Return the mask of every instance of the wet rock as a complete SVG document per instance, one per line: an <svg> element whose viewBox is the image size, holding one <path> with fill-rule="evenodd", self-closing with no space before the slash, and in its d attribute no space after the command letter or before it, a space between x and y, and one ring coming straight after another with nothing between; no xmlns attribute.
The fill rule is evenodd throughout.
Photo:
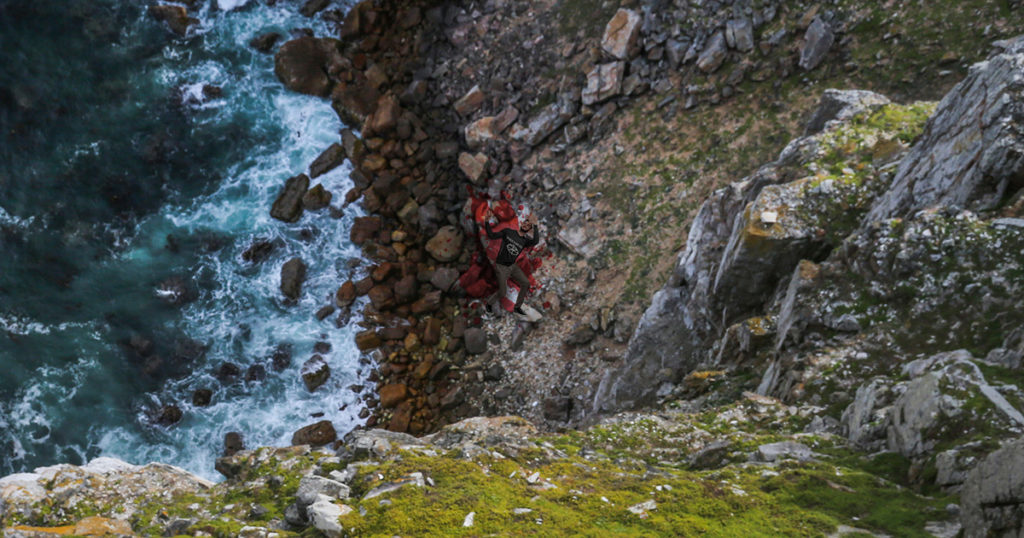
<svg viewBox="0 0 1024 538"><path fill-rule="evenodd" d="M330 4L330 0L307 0L300 9L300 13L306 17L311 17L323 10Z"/></svg>
<svg viewBox="0 0 1024 538"><path fill-rule="evenodd" d="M240 368L236 365L230 362L225 362L214 372L214 376L223 384L228 384L234 382L241 374Z"/></svg>
<svg viewBox="0 0 1024 538"><path fill-rule="evenodd" d="M310 166L310 178L315 178L326 173L335 168L343 163L346 156L346 151L344 146L339 143L333 143L316 158Z"/></svg>
<svg viewBox="0 0 1024 538"><path fill-rule="evenodd" d="M587 74L587 83L582 92L582 102L586 105L592 105L620 94L622 90L622 82L625 71L625 62L614 62L596 66Z"/></svg>
<svg viewBox="0 0 1024 538"><path fill-rule="evenodd" d="M183 416L182 410L176 405L172 404L168 404L161 407L157 415L155 422L160 425L165 426L169 426L175 424L181 420Z"/></svg>
<svg viewBox="0 0 1024 538"><path fill-rule="evenodd" d="M478 84L477 85L472 88L454 104L455 111L462 116L468 116L477 111L483 103L485 97Z"/></svg>
<svg viewBox="0 0 1024 538"><path fill-rule="evenodd" d="M373 306L379 311L387 310L394 307L396 303L394 293L390 285L374 285L369 291L368 296Z"/></svg>
<svg viewBox="0 0 1024 538"><path fill-rule="evenodd" d="M336 307L332 304L324 306L317 310L315 316L318 321L322 321L331 315L336 311Z"/></svg>
<svg viewBox="0 0 1024 538"><path fill-rule="evenodd" d="M325 359L318 354L313 356L303 364L300 374L308 391L312 392L325 383L330 376L330 369Z"/></svg>
<svg viewBox="0 0 1024 538"><path fill-rule="evenodd" d="M404 277L394 284L394 293L396 304L405 304L413 301L416 297L419 289L417 280L415 275L410 274Z"/></svg>
<svg viewBox="0 0 1024 538"><path fill-rule="evenodd" d="M317 184L306 192L302 198L302 205L305 210L316 211L324 208L328 206L332 199L332 193L326 190L322 184Z"/></svg>
<svg viewBox="0 0 1024 538"><path fill-rule="evenodd" d="M334 40L328 39L321 39L305 36L284 43L277 52L275 56L275 75L290 90L304 94L325 97L329 95L331 90L331 82L325 69L329 61L331 49L336 47Z"/></svg>
<svg viewBox="0 0 1024 538"><path fill-rule="evenodd" d="M179 306L190 302L198 298L198 292L194 287L191 281L179 276L172 276L159 283L156 287L156 294L162 301L170 305Z"/></svg>
<svg viewBox="0 0 1024 538"><path fill-rule="evenodd" d="M304 427L295 432L291 440L291 445L308 445L319 446L334 442L337 438L337 433L332 423L328 420L324 420Z"/></svg>
<svg viewBox="0 0 1024 538"><path fill-rule="evenodd" d="M367 138L386 134L396 127L399 118L402 114L402 110L397 100L393 96L387 95L379 98L376 105L376 109L366 119L363 130L363 136Z"/></svg>
<svg viewBox="0 0 1024 538"><path fill-rule="evenodd" d="M641 28L642 18L638 13L632 10L620 8L606 25L601 44L602 51L619 60L626 60L632 57L639 51L638 42Z"/></svg>
<svg viewBox="0 0 1024 538"><path fill-rule="evenodd" d="M372 86L357 80L349 82L341 82L334 87L331 94L332 106L342 121L349 125L358 126L363 125L376 108L380 96L378 91ZM348 153L349 157L356 161L354 153Z"/></svg>
<svg viewBox="0 0 1024 538"><path fill-rule="evenodd" d="M192 25L199 23L198 19L189 17L186 8L182 6L166 4L157 4L149 7L148 12L156 20L166 23L169 28L175 33L180 36L186 35L188 28Z"/></svg>
<svg viewBox="0 0 1024 538"><path fill-rule="evenodd" d="M381 228L381 221L379 217L373 216L368 217L357 217L354 222L350 232L350 240L355 244L360 246L370 239L377 237Z"/></svg>
<svg viewBox="0 0 1024 538"><path fill-rule="evenodd" d="M697 67L702 71L706 73L711 73L717 70L721 66L725 59L728 51L726 41L724 35L720 31L714 33L697 59Z"/></svg>
<svg viewBox="0 0 1024 538"><path fill-rule="evenodd" d="M266 370L264 366L260 364L254 364L249 367L246 372L245 380L250 383L262 381L266 379Z"/></svg>
<svg viewBox="0 0 1024 538"><path fill-rule="evenodd" d="M292 351L291 344L283 343L277 345L272 355L271 360L272 367L277 371L282 371L291 365Z"/></svg>
<svg viewBox="0 0 1024 538"><path fill-rule="evenodd" d="M487 351L487 341L486 332L479 328L467 328L464 335L465 348L468 353L476 355L481 354Z"/></svg>
<svg viewBox="0 0 1024 538"><path fill-rule="evenodd" d="M280 289L282 293L287 299L296 300L300 297L302 285L306 277L307 268L304 262L300 258L296 257L288 261L282 266L281 275Z"/></svg>
<svg viewBox="0 0 1024 538"><path fill-rule="evenodd" d="M192 402L194 406L199 407L203 407L207 406L211 403L213 392L209 389L198 389L193 392Z"/></svg>
<svg viewBox="0 0 1024 538"><path fill-rule="evenodd" d="M385 408L392 408L402 401L406 399L408 393L408 389L406 385L399 383L385 385L379 392L381 406Z"/></svg>
<svg viewBox="0 0 1024 538"><path fill-rule="evenodd" d="M362 331L356 334L355 338L355 342L359 350L365 352L379 347L383 343L375 330L367 330L366 331Z"/></svg>
<svg viewBox="0 0 1024 538"><path fill-rule="evenodd" d="M269 32L255 37L249 42L249 46L262 53L269 53L274 46L282 37L282 35L276 32Z"/></svg>
<svg viewBox="0 0 1024 538"><path fill-rule="evenodd" d="M803 69L809 71L817 67L822 61L833 44L835 39L833 31L831 27L819 17L815 17L805 33L804 42L799 62L799 66Z"/></svg>
<svg viewBox="0 0 1024 538"><path fill-rule="evenodd" d="M458 258L462 248L463 236L459 229L454 226L449 225L443 227L427 242L426 247L427 252L436 260L442 262L451 262Z"/></svg>
<svg viewBox="0 0 1024 538"><path fill-rule="evenodd" d="M270 214L274 218L286 222L294 222L298 220L302 213L302 199L309 187L309 177L304 174L301 174L290 178L286 181L285 185L273 203Z"/></svg>
<svg viewBox="0 0 1024 538"><path fill-rule="evenodd" d="M266 260L273 252L276 246L273 241L263 240L257 240L247 249L242 254L242 259L247 262L257 264Z"/></svg>
<svg viewBox="0 0 1024 538"><path fill-rule="evenodd" d="M224 438L224 449L223 456L228 457L244 449L244 445L242 435L237 432L228 432Z"/></svg>
<svg viewBox="0 0 1024 538"><path fill-rule="evenodd" d="M356 289L354 283L350 280L346 280L339 288L335 294L335 303L338 307L343 308L352 304L356 297Z"/></svg>

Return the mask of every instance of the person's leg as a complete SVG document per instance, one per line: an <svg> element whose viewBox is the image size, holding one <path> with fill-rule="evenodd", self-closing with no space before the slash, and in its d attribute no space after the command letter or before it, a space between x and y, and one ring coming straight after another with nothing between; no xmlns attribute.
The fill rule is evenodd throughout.
<svg viewBox="0 0 1024 538"><path fill-rule="evenodd" d="M521 307L525 300L526 295L530 287L530 281L521 268L517 265L511 265L511 276L520 287L515 304L515 309L519 309Z"/></svg>
<svg viewBox="0 0 1024 538"><path fill-rule="evenodd" d="M501 308L501 299L507 296L507 282L512 267L499 264L494 264L495 272L498 285L497 297L498 307Z"/></svg>

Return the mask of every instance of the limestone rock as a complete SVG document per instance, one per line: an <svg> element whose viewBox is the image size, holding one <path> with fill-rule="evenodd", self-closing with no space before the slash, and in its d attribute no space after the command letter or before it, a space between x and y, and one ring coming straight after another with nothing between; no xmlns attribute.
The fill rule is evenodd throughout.
<svg viewBox="0 0 1024 538"><path fill-rule="evenodd" d="M478 153L474 155L463 151L459 156L458 162L460 169L472 183L479 183L486 173L486 169L490 159L484 153Z"/></svg>
<svg viewBox="0 0 1024 538"><path fill-rule="evenodd" d="M831 27L819 17L815 17L805 33L804 43L799 62L799 66L803 69L809 71L817 67L822 61L834 42L835 36Z"/></svg>
<svg viewBox="0 0 1024 538"><path fill-rule="evenodd" d="M338 521L339 518L353 512L352 508L343 504L337 504L333 502L328 498L324 496L320 496L317 501L310 505L307 509L308 517L314 527L329 538L338 538L342 536L343 527Z"/></svg>
<svg viewBox="0 0 1024 538"><path fill-rule="evenodd" d="M622 82L625 71L625 62L614 62L595 66L587 76L587 83L582 93L582 102L586 105L591 105L620 94L622 90Z"/></svg>
<svg viewBox="0 0 1024 538"><path fill-rule="evenodd" d="M968 475L961 491L961 520L965 538L982 538L992 536L1020 536L1024 531L1024 438L1009 442L983 459Z"/></svg>
<svg viewBox="0 0 1024 538"><path fill-rule="evenodd" d="M754 47L753 26L751 20L747 18L741 19L732 19L727 22L726 26L725 35L728 46L743 52L750 52Z"/></svg>
<svg viewBox="0 0 1024 538"><path fill-rule="evenodd" d="M711 73L717 70L723 63L728 52L726 40L722 32L714 32L697 59L697 67L702 71L706 73Z"/></svg>
<svg viewBox="0 0 1024 538"><path fill-rule="evenodd" d="M606 25L601 45L603 51L619 60L627 60L638 52L638 40L640 33L642 18L638 13L632 10L620 8Z"/></svg>
<svg viewBox="0 0 1024 538"><path fill-rule="evenodd" d="M805 135L811 135L821 132L832 121L845 121L855 116L878 108L891 102L887 97L873 92L861 90L848 90L826 89L805 128Z"/></svg>
<svg viewBox="0 0 1024 538"><path fill-rule="evenodd" d="M315 475L306 475L300 479L298 488L295 494L297 505L304 507L309 506L318 500L320 496L325 496L332 500L349 498L350 492L350 488L345 484L335 480Z"/></svg>
<svg viewBox="0 0 1024 538"><path fill-rule="evenodd" d="M1019 120L1024 114L1024 86L1019 75L1024 67L1024 46L1015 52L1005 52L972 67L967 77L946 95L927 124L924 132L901 163L889 190L878 200L865 218L865 222L901 217L934 205L954 205L978 210L993 208L1006 196L1024 187L1024 135L1019 126Z"/></svg>
<svg viewBox="0 0 1024 538"><path fill-rule="evenodd" d="M578 109L578 104L575 97L566 93L559 95L557 102L549 105L531 119L525 127L515 126L511 132L510 137L514 140L523 142L530 146L537 145L571 119L576 113Z"/></svg>
<svg viewBox="0 0 1024 538"><path fill-rule="evenodd" d="M302 204L302 199L309 187L309 177L304 174L300 174L287 180L282 190L278 195L274 202L270 213L273 218L287 222L295 222L300 218L303 209Z"/></svg>

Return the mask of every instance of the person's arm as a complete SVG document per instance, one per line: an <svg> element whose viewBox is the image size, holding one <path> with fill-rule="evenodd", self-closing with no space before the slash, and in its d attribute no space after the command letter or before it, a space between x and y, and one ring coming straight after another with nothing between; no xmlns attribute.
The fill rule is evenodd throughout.
<svg viewBox="0 0 1024 538"><path fill-rule="evenodd" d="M535 246L539 241L539 235L536 223L534 224L530 232L530 236L526 237L526 241L523 248L529 248Z"/></svg>
<svg viewBox="0 0 1024 538"><path fill-rule="evenodd" d="M493 239L498 239L504 237L503 233L499 232L500 233L494 233L491 228L490 222L486 220L484 224L486 234L487 234L488 238Z"/></svg>

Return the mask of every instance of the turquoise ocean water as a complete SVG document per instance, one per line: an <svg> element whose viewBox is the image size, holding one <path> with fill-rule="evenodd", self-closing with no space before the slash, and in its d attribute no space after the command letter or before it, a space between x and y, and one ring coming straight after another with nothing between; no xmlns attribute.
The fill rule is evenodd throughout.
<svg viewBox="0 0 1024 538"><path fill-rule="evenodd" d="M157 459L215 479L213 464L227 431L241 431L248 446L287 443L294 429L318 420L320 412L342 432L358 424L358 397L345 388L362 377L350 326L336 327L332 318L318 323L312 315L351 272L349 261L360 254L346 239L357 208L334 220L325 210L288 225L269 218L269 208L285 178L304 171L317 154L337 139L341 125L327 101L286 92L273 75L273 57L249 49L248 40L264 32L312 28L319 36L331 33L326 23L300 16L296 5L283 0L270 7L257 0L221 0L196 12L201 22L186 39L174 36L146 14L147 2L135 0L0 0L0 353L0 475L57 463L80 463L104 454L139 464ZM299 305L285 305L278 290L280 265L295 254L304 256L310 275ZM305 390L298 372L318 341L330 343L331 381L312 395ZM170 278L185 283L197 298L182 305L170 305L158 287ZM251 265L240 256L257 239L275 240L279 246L263 264ZM185 412L181 423L168 427L152 424L154 410L173 402ZM339 197L350 187L346 166L317 179ZM290 345L294 356L284 371L274 370L270 359L280 344ZM192 392L203 387L214 391L212 406L192 407ZM224 363L236 364L242 375L217 378ZM264 367L266 380L245 381L247 370ZM144 360L129 344L146 348Z"/></svg>

